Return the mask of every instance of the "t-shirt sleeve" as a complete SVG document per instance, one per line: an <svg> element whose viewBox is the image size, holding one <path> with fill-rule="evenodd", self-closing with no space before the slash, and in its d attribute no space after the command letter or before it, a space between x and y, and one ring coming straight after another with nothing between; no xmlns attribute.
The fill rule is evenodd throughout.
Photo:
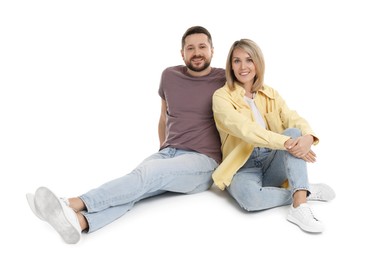
<svg viewBox="0 0 368 260"><path fill-rule="evenodd" d="M163 88L164 83L163 85L164 79L164 71L161 76L161 78L159 86L158 93L161 98L165 100L164 87Z"/></svg>

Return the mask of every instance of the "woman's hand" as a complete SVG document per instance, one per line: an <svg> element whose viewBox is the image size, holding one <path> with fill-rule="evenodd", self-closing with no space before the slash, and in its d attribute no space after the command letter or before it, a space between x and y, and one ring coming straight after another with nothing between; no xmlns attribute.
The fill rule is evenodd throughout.
<svg viewBox="0 0 368 260"><path fill-rule="evenodd" d="M313 145L314 137L311 135L305 135L294 139L290 139L285 142L285 147L289 153L296 157L304 160L308 162L315 162L316 160L316 155L311 149L312 143Z"/></svg>
<svg viewBox="0 0 368 260"><path fill-rule="evenodd" d="M316 160L316 155L311 149L302 159L306 161L307 162L314 163Z"/></svg>

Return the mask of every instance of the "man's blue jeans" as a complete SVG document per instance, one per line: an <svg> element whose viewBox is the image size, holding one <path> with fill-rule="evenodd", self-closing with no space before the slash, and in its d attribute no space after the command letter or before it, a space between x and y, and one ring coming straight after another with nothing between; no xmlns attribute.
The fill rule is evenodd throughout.
<svg viewBox="0 0 368 260"><path fill-rule="evenodd" d="M136 168L130 173L107 183L80 196L86 205L87 211L83 213L87 220L89 225L88 232L92 232L112 222L122 216L133 207L135 203L143 199L158 195L167 192L172 192L190 194L204 191L210 188L212 184L212 174L218 164L215 160L203 154L192 151L188 151L172 148L165 148L147 158Z"/></svg>

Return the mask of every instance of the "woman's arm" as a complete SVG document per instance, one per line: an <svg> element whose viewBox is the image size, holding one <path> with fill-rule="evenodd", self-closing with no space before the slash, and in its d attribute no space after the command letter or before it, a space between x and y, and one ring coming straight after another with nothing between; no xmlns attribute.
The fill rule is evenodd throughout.
<svg viewBox="0 0 368 260"><path fill-rule="evenodd" d="M241 139L247 143L260 147L265 147L273 149L285 149L284 144L290 137L267 130L262 127L257 123L252 121L251 116L251 110L246 108L236 109L234 102L229 94L223 89L216 91L213 97L213 109L216 126L221 133L221 131L233 136Z"/></svg>

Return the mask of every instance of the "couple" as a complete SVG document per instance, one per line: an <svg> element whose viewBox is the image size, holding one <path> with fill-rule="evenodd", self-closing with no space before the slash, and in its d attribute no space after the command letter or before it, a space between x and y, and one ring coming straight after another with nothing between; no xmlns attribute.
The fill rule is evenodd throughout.
<svg viewBox="0 0 368 260"><path fill-rule="evenodd" d="M200 26L195 26L188 29L182 37L181 55L186 66L181 65L167 68L163 71L158 92L162 100L162 105L158 128L160 143L160 150L144 160L131 173L106 183L77 197L69 198L61 198L45 187L38 188L34 194L28 192L27 200L35 215L47 222L55 229L66 243L73 244L80 240L82 232L93 232L121 217L135 205L138 201L167 192L189 194L201 192L209 189L213 183L221 189L226 189L245 211L257 211L290 204L287 220L297 225L304 231L316 233L323 231L323 224L315 218L306 201L311 200L328 201L334 198L334 192L327 184L309 184L306 163L315 161L316 156L310 147L319 141L306 121L294 111L289 109L284 101L276 91L263 83L265 66L262 52L253 41L246 39L234 42L229 52L226 64L226 70L210 67L214 49L211 36L207 29Z"/></svg>

